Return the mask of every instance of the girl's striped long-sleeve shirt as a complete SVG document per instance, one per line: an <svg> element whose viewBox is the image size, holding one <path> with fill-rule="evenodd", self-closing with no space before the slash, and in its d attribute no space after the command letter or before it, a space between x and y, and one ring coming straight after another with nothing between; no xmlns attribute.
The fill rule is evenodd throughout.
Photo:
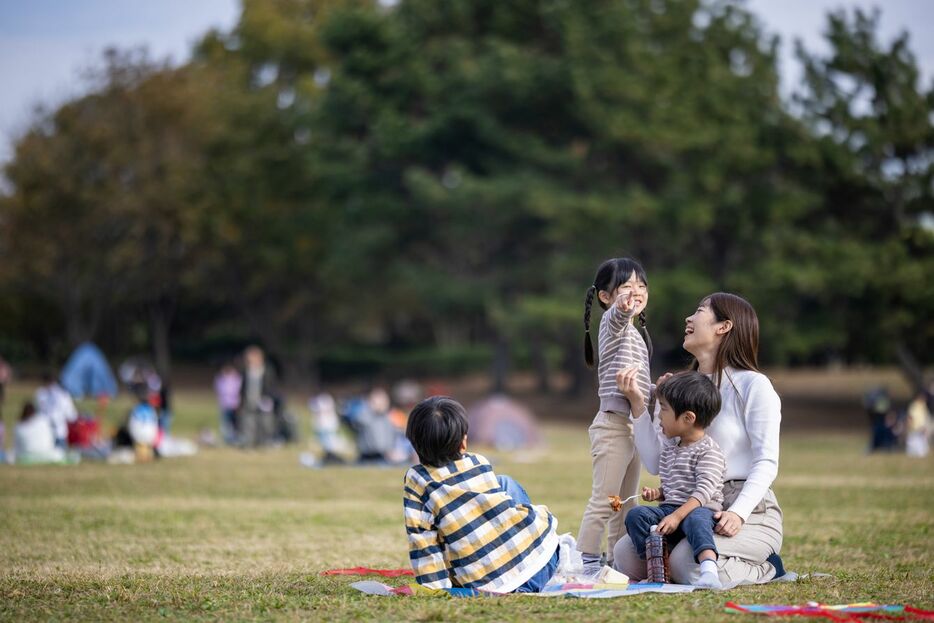
<svg viewBox="0 0 934 623"><path fill-rule="evenodd" d="M632 323L633 312L624 312L614 304L605 311L600 323L598 340L599 356L598 370L600 410L606 412L613 412L628 415L632 412L629 402L616 385L616 373L630 366L638 365L640 369L637 380L647 401L651 395L651 383L648 350L644 339L639 331Z"/></svg>
<svg viewBox="0 0 934 623"><path fill-rule="evenodd" d="M557 521L545 506L518 504L502 490L488 460L481 455L466 453L461 458L439 468L418 464L407 470L404 481L404 512L410 559L418 583L431 588L448 588L455 586L502 593L515 591L549 562L557 547Z"/></svg>

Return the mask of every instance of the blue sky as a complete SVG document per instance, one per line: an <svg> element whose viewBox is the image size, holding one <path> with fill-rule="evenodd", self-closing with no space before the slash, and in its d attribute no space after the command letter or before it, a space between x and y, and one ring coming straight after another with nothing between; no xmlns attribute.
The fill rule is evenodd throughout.
<svg viewBox="0 0 934 623"><path fill-rule="evenodd" d="M155 59L169 57L177 64L185 60L194 41L211 27L226 29L235 24L239 13L239 0L0 0L0 163L10 158L12 142L28 123L35 104L40 102L54 105L81 93L81 70L97 62L103 49L111 45L122 47L147 46ZM934 5L934 0L888 0L876 3L860 0L747 0L747 4L760 18L768 31L781 35L783 42L782 72L784 88L788 90L800 74L791 58L792 38L802 38L810 49L823 49L820 37L826 12L833 8L858 6L867 8L877 4L882 6L882 33L886 40L902 30L908 30L912 38L912 46L928 82L934 75Z"/></svg>
<svg viewBox="0 0 934 623"><path fill-rule="evenodd" d="M0 162L9 160L12 141L29 122L33 106L38 102L56 104L81 93L81 71L99 61L103 48L113 45L123 48L146 45L154 59L169 57L178 64L188 57L192 44L211 27L227 29L235 25L239 14L239 0L0 0Z"/></svg>

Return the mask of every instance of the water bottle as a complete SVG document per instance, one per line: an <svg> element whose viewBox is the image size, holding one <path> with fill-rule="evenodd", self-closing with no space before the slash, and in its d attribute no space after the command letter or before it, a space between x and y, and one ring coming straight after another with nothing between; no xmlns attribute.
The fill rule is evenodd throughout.
<svg viewBox="0 0 934 623"><path fill-rule="evenodd" d="M670 583L669 553L666 540L662 534L658 532L657 525L652 525L646 540L645 547L647 570L647 581L653 583Z"/></svg>

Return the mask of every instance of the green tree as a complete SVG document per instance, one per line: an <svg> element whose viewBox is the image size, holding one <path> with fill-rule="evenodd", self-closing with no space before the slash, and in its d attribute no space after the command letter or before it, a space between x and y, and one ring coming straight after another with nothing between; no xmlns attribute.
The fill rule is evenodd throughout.
<svg viewBox="0 0 934 623"><path fill-rule="evenodd" d="M545 391L556 364L571 374L576 392L592 378L581 365L582 301L596 266L609 256L630 255L643 261L651 283L650 325L661 364L679 364L683 317L705 293L724 288L747 296L760 312L766 363L889 360L893 345L904 361L924 358L932 344L931 238L932 204L932 89L919 87L917 68L904 36L886 48L876 41L877 16L831 14L827 57L801 52L807 83L791 105L779 97L775 40L766 37L753 15L732 0L599 0L595 2L406 0L391 6L364 0L246 0L240 21L232 31L207 33L189 63L176 70L115 52L108 58L91 93L43 116L21 140L7 174L14 192L0 200L0 291L13 293L2 309L10 322L32 333L37 323L26 310L58 308L70 342L94 335L103 324L129 342L134 320L113 324L112 318L144 315L159 366L167 372L171 333L179 324L187 336L225 335L232 341L258 339L297 378L315 380L314 363L330 351L375 347L392 354L415 348L489 350L495 387L502 387L515 359L531 362Z"/></svg>
<svg viewBox="0 0 934 623"><path fill-rule="evenodd" d="M167 379L170 372L169 327L185 276L199 244L190 225L196 209L200 149L196 140L198 127L189 105L191 86L184 71L176 71L149 61L144 51L127 53L107 51L104 64L92 77L92 92L40 117L32 129L17 143L15 157L5 171L14 191L3 203L4 262L10 279L25 291L53 302L63 316L69 346L97 337L103 320L140 309L148 316L149 339L158 369Z"/></svg>
<svg viewBox="0 0 934 623"><path fill-rule="evenodd" d="M317 34L327 16L329 3L247 1L237 27L230 33L210 33L199 45L191 66L200 76L213 125L205 146L203 186L207 208L202 212L201 228L207 248L200 270L204 296L218 306L232 306L248 328L247 334L258 340L283 364L287 375L304 380L315 378L314 362L320 345L329 341L333 328L342 326L350 318L330 284L341 276L327 273L326 259L338 247L355 241L335 236L333 222L338 216L320 185L328 166L308 144L318 137L311 121L323 80L315 74L322 57Z"/></svg>
<svg viewBox="0 0 934 623"><path fill-rule="evenodd" d="M795 103L817 139L815 151L806 158L808 183L822 201L796 221L799 234L790 251L807 259L799 279L808 295L802 306L802 321L820 326L822 343L809 346L826 349L849 361L891 361L896 354L903 363L932 361L930 352L934 342L934 287L930 279L934 263L934 84L922 85L917 64L904 32L888 45L879 41L879 14L860 11L830 13L825 34L831 50L825 55L809 53L800 43L797 51L805 69L805 81Z"/></svg>
<svg viewBox="0 0 934 623"><path fill-rule="evenodd" d="M543 358L541 343L563 344L568 362L579 361L583 293L597 264L606 257L631 254L646 263L657 296L661 351L675 351L683 314L704 292L738 283L737 274L767 277L760 233L781 224L802 198L800 189L782 174L781 147L794 126L778 99L774 56L751 16L731 3L661 2L562 4L543 2L425 2L409 0L387 14L365 8L343 13L328 22L325 39L334 74L321 106L322 143L341 147L344 161L359 172L358 184L342 188L347 205L362 205L359 227L388 252L403 249L387 266L397 290L412 292L406 307L436 336L455 335L497 344L496 386L502 385L506 354L515 342L525 342Z"/></svg>

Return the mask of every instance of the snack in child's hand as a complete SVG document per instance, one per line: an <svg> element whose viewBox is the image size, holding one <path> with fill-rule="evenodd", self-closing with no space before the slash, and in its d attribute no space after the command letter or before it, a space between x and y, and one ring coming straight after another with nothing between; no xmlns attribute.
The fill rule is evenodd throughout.
<svg viewBox="0 0 934 623"><path fill-rule="evenodd" d="M622 500L620 496L612 495L614 496L608 496L610 506L614 512L620 512L622 505Z"/></svg>

